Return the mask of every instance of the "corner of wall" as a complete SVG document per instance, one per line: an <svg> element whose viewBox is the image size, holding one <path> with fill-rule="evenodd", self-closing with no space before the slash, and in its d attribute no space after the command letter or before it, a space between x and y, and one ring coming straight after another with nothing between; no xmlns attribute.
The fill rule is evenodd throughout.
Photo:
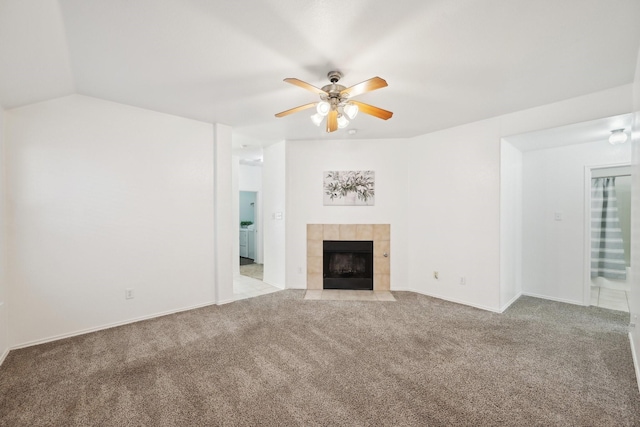
<svg viewBox="0 0 640 427"><path fill-rule="evenodd" d="M236 227L231 226L236 223L234 216L235 211L233 207L234 165L232 161L232 132L231 127L215 123L213 140L214 148L214 222L215 294L216 304L222 304L233 300L233 264L238 260L233 258L234 239Z"/></svg>
<svg viewBox="0 0 640 427"><path fill-rule="evenodd" d="M522 224L522 153L505 139L501 139L500 180L500 312L506 310L522 293L522 276L521 272L522 258L522 247L521 242Z"/></svg>
<svg viewBox="0 0 640 427"><path fill-rule="evenodd" d="M631 347L634 357L634 362L639 391L640 389L640 367L638 357L640 354L640 324L638 323L640 312L640 215L637 214L640 212L640 48L637 57L633 91L634 115L634 119L632 127L632 198L632 222L631 226L632 242L631 254L632 280L631 291L629 297L629 301L631 322L629 335Z"/></svg>
<svg viewBox="0 0 640 427"><path fill-rule="evenodd" d="M2 336L0 339L0 367L4 361L10 350L10 346L8 340L8 318L7 307L4 302L0 302L0 329L1 327L0 335Z"/></svg>
<svg viewBox="0 0 640 427"><path fill-rule="evenodd" d="M8 296L7 257L7 243L6 204L7 193L5 184L6 176L5 148L6 146L5 131L5 111L0 106L0 366L8 354L10 347L9 340L8 305L7 300Z"/></svg>
<svg viewBox="0 0 640 427"><path fill-rule="evenodd" d="M513 296L513 298L500 306L499 313L503 313L504 312L514 303L524 294L520 291Z"/></svg>

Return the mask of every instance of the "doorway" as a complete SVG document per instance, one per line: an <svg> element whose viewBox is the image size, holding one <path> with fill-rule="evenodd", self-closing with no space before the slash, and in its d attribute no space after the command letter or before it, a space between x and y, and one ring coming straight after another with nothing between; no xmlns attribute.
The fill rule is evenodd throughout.
<svg viewBox="0 0 640 427"><path fill-rule="evenodd" d="M239 254L240 274L245 276L252 277L258 280L263 280L263 269L258 256L258 240L257 235L258 231L258 219L259 215L258 208L258 192L254 191L239 191L239 223L240 227L239 234Z"/></svg>
<svg viewBox="0 0 640 427"><path fill-rule="evenodd" d="M585 214L585 264L589 270L586 274L585 292L590 296L590 305L629 312L629 293L631 289L630 274L631 230L631 168L629 164L594 166L585 168Z"/></svg>
<svg viewBox="0 0 640 427"><path fill-rule="evenodd" d="M236 151L236 171L234 189L234 218L238 232L234 247L237 251L234 279L234 296L236 300L255 296L284 289L285 283L284 221L281 214L279 219L275 219L276 213L284 211L285 191L285 141L264 146L256 143L242 146L239 139ZM254 203L254 217L253 232L257 246L253 264L261 264L258 268L262 268L262 280L244 275L240 270L240 261L239 235L242 228L241 222L246 220L240 214L240 192L251 192L256 194L256 200L245 202L243 208L250 208L250 203ZM247 233L247 259L249 256L249 237Z"/></svg>

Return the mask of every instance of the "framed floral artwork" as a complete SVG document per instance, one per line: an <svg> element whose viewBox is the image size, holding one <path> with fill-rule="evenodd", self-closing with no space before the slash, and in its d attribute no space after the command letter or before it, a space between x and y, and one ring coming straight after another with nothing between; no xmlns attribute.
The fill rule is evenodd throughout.
<svg viewBox="0 0 640 427"><path fill-rule="evenodd" d="M324 206L373 206L375 203L375 171L326 171L323 176L324 202Z"/></svg>

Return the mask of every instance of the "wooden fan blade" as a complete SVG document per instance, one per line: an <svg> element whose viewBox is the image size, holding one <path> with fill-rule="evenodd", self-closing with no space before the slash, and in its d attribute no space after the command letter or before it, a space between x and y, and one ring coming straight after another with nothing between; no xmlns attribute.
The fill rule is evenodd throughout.
<svg viewBox="0 0 640 427"><path fill-rule="evenodd" d="M282 117L307 109L311 108L316 106L316 103L311 103L303 105L275 114L276 117Z"/></svg>
<svg viewBox="0 0 640 427"><path fill-rule="evenodd" d="M367 104L361 102L350 100L349 102L354 104L358 106L360 112L374 116L384 120L387 120L393 116L392 112Z"/></svg>
<svg viewBox="0 0 640 427"><path fill-rule="evenodd" d="M387 82L383 79L379 77L374 77L345 89L339 93L342 95L348 95L349 97L353 97L364 93L388 86Z"/></svg>
<svg viewBox="0 0 640 427"><path fill-rule="evenodd" d="M318 94L325 94L326 96L326 92L321 89L314 86L308 83L303 81L296 78L285 78L284 81L291 84L298 86L302 88Z"/></svg>
<svg viewBox="0 0 640 427"><path fill-rule="evenodd" d="M333 132L337 130L338 129L338 125L337 120L338 114L337 110L332 110L328 113L327 118L327 126L326 131L329 132Z"/></svg>

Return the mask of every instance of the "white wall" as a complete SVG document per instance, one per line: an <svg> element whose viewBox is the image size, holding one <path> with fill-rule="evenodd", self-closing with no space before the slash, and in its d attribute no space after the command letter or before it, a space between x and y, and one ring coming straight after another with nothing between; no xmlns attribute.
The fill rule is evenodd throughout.
<svg viewBox="0 0 640 427"><path fill-rule="evenodd" d="M424 226L423 221L407 224L407 140L347 140L335 141L318 140L314 141L287 141L287 198L288 202L287 233L287 288L306 288L306 224L390 224L391 236L391 289L407 289L407 239L418 229ZM375 206L323 206L323 172L332 170L375 170ZM411 195L415 198L428 197L428 188Z"/></svg>
<svg viewBox="0 0 640 427"><path fill-rule="evenodd" d="M288 156L286 149L286 143L282 141L264 148L263 179L263 197L262 204L263 218L262 225L264 271L263 276L263 281L272 285L282 288L288 287L285 268L286 260L286 252L290 250L286 241L286 224L288 220L286 187L287 183L286 163Z"/></svg>
<svg viewBox="0 0 640 427"><path fill-rule="evenodd" d="M77 95L7 111L8 210L10 255L9 260L11 345L19 346L158 314L214 302L213 203L213 125ZM125 300L126 288L133 288L135 297Z"/></svg>
<svg viewBox="0 0 640 427"><path fill-rule="evenodd" d="M238 176L239 176L239 191L252 191L259 192L262 188L262 178L263 170L262 166L254 166L250 165L240 164Z"/></svg>
<svg viewBox="0 0 640 427"><path fill-rule="evenodd" d="M487 120L415 138L410 142L409 177L409 223L413 225L409 246L409 282L414 290L430 295L487 309L498 310L499 306L500 261L499 257L500 235L500 138L497 122ZM432 271L438 271L440 279L433 278ZM459 285L462 275L466 281L465 285Z"/></svg>
<svg viewBox="0 0 640 427"><path fill-rule="evenodd" d="M598 166L612 164L630 163L631 157L630 144L612 146L605 140L542 150L527 151L523 155L523 224L522 247L523 260L522 277L524 293L551 299L578 304L588 303L591 294L586 284L590 279L586 276L585 253L585 202L585 185L591 185L585 179L585 166ZM555 213L561 213L562 221L555 220Z"/></svg>
<svg viewBox="0 0 640 427"><path fill-rule="evenodd" d="M238 259L235 255L235 248L239 246L239 226L234 226L237 222L238 215L237 194L234 190L235 183L234 176L235 163L232 153L232 128L222 124L215 124L213 128L213 135L214 151L213 155L214 185L213 191L214 195L214 212L213 216L214 222L214 236L210 242L214 255L215 297L216 303L222 304L234 301L233 290L233 282L234 266L238 263Z"/></svg>
<svg viewBox="0 0 640 427"><path fill-rule="evenodd" d="M631 344L633 353L639 390L640 390L640 326L639 322L640 308L640 49L638 55L633 90L634 99L633 106L634 116L632 138L632 187L631 206L632 217L631 232L632 236L631 263L632 274L631 289L629 296L629 302L632 327L630 329Z"/></svg>
<svg viewBox="0 0 640 427"><path fill-rule="evenodd" d="M505 140L502 140L501 149L500 194L501 201L500 224L500 311L504 310L516 299L522 294L522 253L521 249L522 233L522 152Z"/></svg>
<svg viewBox="0 0 640 427"><path fill-rule="evenodd" d="M248 191L240 191L239 198L239 206L240 212L239 217L240 221L249 221L255 224L256 222L256 216L255 212L256 208L256 193Z"/></svg>
<svg viewBox="0 0 640 427"><path fill-rule="evenodd" d="M8 353L10 347L9 336L9 329L8 306L7 297L8 293L7 272L7 260L6 256L7 252L6 215L6 206L5 165L5 111L0 107L0 193L3 197L0 197L0 365Z"/></svg>
<svg viewBox="0 0 640 427"><path fill-rule="evenodd" d="M408 241L409 267L409 283L413 290L441 298L496 311L501 310L500 272L500 140L506 136L631 112L631 87L627 85L600 92L428 134L411 139L409 143L409 201L408 205L409 221L412 226L411 237ZM441 279L435 280L430 273L435 270L439 271ZM466 286L459 285L459 276L466 276Z"/></svg>

